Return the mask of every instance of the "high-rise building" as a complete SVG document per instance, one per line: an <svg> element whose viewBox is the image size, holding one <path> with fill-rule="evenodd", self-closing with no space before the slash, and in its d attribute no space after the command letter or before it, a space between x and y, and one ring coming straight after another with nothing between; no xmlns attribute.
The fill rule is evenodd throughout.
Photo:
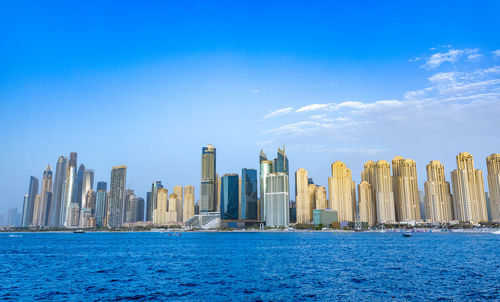
<svg viewBox="0 0 500 302"><path fill-rule="evenodd" d="M326 197L327 196L326 191L326 187L324 186L316 186L316 192L315 197L316 195L316 200L314 209L327 209L328 207L328 201Z"/></svg>
<svg viewBox="0 0 500 302"><path fill-rule="evenodd" d="M240 197L241 203L240 202L241 208L241 219L246 220L258 220L258 208L257 185L257 172L255 169L251 169L243 168L242 171Z"/></svg>
<svg viewBox="0 0 500 302"><path fill-rule="evenodd" d="M296 186L295 184L296 196L296 222L300 224L307 224L311 223L312 219L312 209L310 197L309 192L308 178L308 174L307 170L301 168L296 171L295 176Z"/></svg>
<svg viewBox="0 0 500 302"><path fill-rule="evenodd" d="M239 178L238 174L225 174L221 180L221 205L220 211L222 220L237 220L239 215L239 206L238 202L239 198Z"/></svg>
<svg viewBox="0 0 500 302"><path fill-rule="evenodd" d="M201 171L201 183L200 212L217 212L216 205L216 180L216 149L213 145L208 145L202 148L202 156L201 160L202 164Z"/></svg>
<svg viewBox="0 0 500 302"><path fill-rule="evenodd" d="M83 190L84 191L83 187L84 179L85 165L81 163L78 169L76 180L76 201L80 207L80 209L82 205L82 201L85 197L86 195L86 191L84 194Z"/></svg>
<svg viewBox="0 0 500 302"><path fill-rule="evenodd" d="M35 206L35 200L38 193L38 188L39 182L37 178L32 176L30 178L29 192L26 197L26 195L25 195L23 207L22 222L22 226L24 227L30 227L33 221L33 217Z"/></svg>
<svg viewBox="0 0 500 302"><path fill-rule="evenodd" d="M368 182L372 197L372 205L373 207L371 213L375 213L377 218L375 223L391 223L396 221L395 216L395 210L392 180L390 168L390 165L387 161L381 160L376 163L372 161L367 161L364 166L364 170L361 174L362 181Z"/></svg>
<svg viewBox="0 0 500 302"><path fill-rule="evenodd" d="M168 212L168 190L162 187L157 189L156 207L153 211L153 223L157 224L158 225L165 225L169 219L169 217L167 217Z"/></svg>
<svg viewBox="0 0 500 302"><path fill-rule="evenodd" d="M289 179L288 174L284 172L278 173L269 173L265 178L265 217L266 226L274 227L289 226L290 221L289 214L289 205L290 201L289 196Z"/></svg>
<svg viewBox="0 0 500 302"><path fill-rule="evenodd" d="M37 226L38 219L41 201L41 195L39 194L37 194L35 198L34 209L33 214L33 218L30 224L32 226Z"/></svg>
<svg viewBox="0 0 500 302"><path fill-rule="evenodd" d="M283 145L283 149L279 148L278 147L277 157L274 159L273 164L273 171L274 173L283 172L288 174L289 172L289 164L288 159L285 153L285 148Z"/></svg>
<svg viewBox="0 0 500 302"><path fill-rule="evenodd" d="M367 222L370 227L375 225L377 220L374 201L372 198L372 189L370 183L367 181L362 181L358 186L358 193L359 201L358 206L360 221L363 222Z"/></svg>
<svg viewBox="0 0 500 302"><path fill-rule="evenodd" d="M137 213L136 222L139 221L144 221L144 217L145 203L144 199L140 197L137 197Z"/></svg>
<svg viewBox="0 0 500 302"><path fill-rule="evenodd" d="M216 176L216 207L215 207L218 212L220 210L221 198L221 179L217 173Z"/></svg>
<svg viewBox="0 0 500 302"><path fill-rule="evenodd" d="M61 217L62 201L64 193L64 184L66 177L66 170L67 160L64 156L60 156L58 160L55 173L55 177L53 182L52 199L50 206L49 221L49 227L59 227L63 225L63 221L61 221Z"/></svg>
<svg viewBox="0 0 500 302"><path fill-rule="evenodd" d="M70 206L75 211L75 206L70 204L74 203L78 204L76 201L76 179L77 173L76 169L77 161L77 153L75 152L70 153L70 158L66 166L66 177L64 182L62 200L60 221L63 226L69 227L70 213ZM75 215L71 216L74 218Z"/></svg>
<svg viewBox="0 0 500 302"><path fill-rule="evenodd" d="M138 211L138 199L136 195L134 194L132 190L127 190L126 199L126 205L127 209L126 216L126 221L124 222L130 223L134 223L137 221Z"/></svg>
<svg viewBox="0 0 500 302"><path fill-rule="evenodd" d="M183 190L182 186L174 186L174 193L176 196L176 202L177 216L176 221L179 222L183 222Z"/></svg>
<svg viewBox="0 0 500 302"><path fill-rule="evenodd" d="M329 189L329 201L331 209L337 211L339 221L355 221L356 213L356 197L355 193L356 189L355 184L352 180L351 171L345 164L339 161L335 161L331 166L332 177L328 177Z"/></svg>
<svg viewBox="0 0 500 302"><path fill-rule="evenodd" d="M423 192L420 190L418 191L419 201L420 211L421 215L421 219L425 221L426 219L426 215L425 204Z"/></svg>
<svg viewBox="0 0 500 302"><path fill-rule="evenodd" d="M95 216L96 204L96 194L93 189L89 189L86 195L82 201L82 206L80 210L80 220L79 225L83 228L92 228L96 227L96 220Z"/></svg>
<svg viewBox="0 0 500 302"><path fill-rule="evenodd" d="M453 200L454 218L462 222L482 222L487 221L487 214L482 171L474 168L473 158L471 154L465 152L457 155L457 168L451 172L453 193Z"/></svg>
<svg viewBox="0 0 500 302"><path fill-rule="evenodd" d="M96 224L97 227L103 227L107 225L107 214L108 210L107 201L107 183L102 181L97 183L96 202L96 208L95 212Z"/></svg>
<svg viewBox="0 0 500 302"><path fill-rule="evenodd" d="M260 197L258 206L259 208L259 220L264 221L265 221L265 214L266 202L265 200L266 184L265 180L266 176L273 172L273 162L267 159L267 158L263 151L261 150L259 158L260 168L259 178L260 182Z"/></svg>
<svg viewBox="0 0 500 302"><path fill-rule="evenodd" d="M444 166L440 161L435 160L426 165L427 175L427 180L424 184L425 195L424 200L426 212L426 221L433 222L448 222L453 220L453 205L450 187L450 183L446 181Z"/></svg>
<svg viewBox="0 0 500 302"><path fill-rule="evenodd" d="M500 222L500 154L492 154L487 157L488 182L489 190L489 205L490 211L491 221L496 222Z"/></svg>
<svg viewBox="0 0 500 302"><path fill-rule="evenodd" d="M146 195L146 201L145 212L146 218L145 216L145 221L152 221L152 211L153 207L152 202L152 192L147 192Z"/></svg>
<svg viewBox="0 0 500 302"><path fill-rule="evenodd" d="M183 222L187 221L189 219L195 215L194 208L194 187L190 185L188 185L184 187L184 191L183 212Z"/></svg>
<svg viewBox="0 0 500 302"><path fill-rule="evenodd" d="M17 208L12 208L8 210L6 221L6 225L8 226L15 227L20 226L20 218L21 218Z"/></svg>
<svg viewBox="0 0 500 302"><path fill-rule="evenodd" d="M118 166L112 167L110 186L110 196L108 204L109 206L109 210L108 223L109 227L118 227L122 225L126 218L125 196L126 190L126 182L127 166L125 165Z"/></svg>
<svg viewBox="0 0 500 302"><path fill-rule="evenodd" d="M157 207L157 200L158 190L163 187L163 186L160 181L156 181L152 183L151 194L151 199L150 208L147 209L147 221L155 221L154 218L154 211ZM168 195L167 198L168 200Z"/></svg>
<svg viewBox="0 0 500 302"><path fill-rule="evenodd" d="M178 216L178 207L177 209L178 201L179 197L174 193L173 193L169 195L168 206L167 217L167 221L165 222L173 223L177 222Z"/></svg>
<svg viewBox="0 0 500 302"><path fill-rule="evenodd" d="M393 179L392 178L393 185L394 199L396 214L396 220L401 222L406 221L414 221L421 220L420 206L418 192L418 186L416 164L414 160L404 158L400 156L395 156L392 161Z"/></svg>
<svg viewBox="0 0 500 302"><path fill-rule="evenodd" d="M87 193L89 190L93 190L94 176L94 171L90 169L85 169L83 173L83 178L81 192L81 200L82 204L87 195Z"/></svg>
<svg viewBox="0 0 500 302"><path fill-rule="evenodd" d="M37 226L43 227L48 225L48 222L51 202L52 200L52 172L49 164L43 172L41 194L41 198L39 206L37 209L36 227Z"/></svg>

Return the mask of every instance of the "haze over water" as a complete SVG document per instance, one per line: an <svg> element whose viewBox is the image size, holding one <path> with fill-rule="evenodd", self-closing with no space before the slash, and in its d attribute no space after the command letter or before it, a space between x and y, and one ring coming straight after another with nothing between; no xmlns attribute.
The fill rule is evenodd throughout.
<svg viewBox="0 0 500 302"><path fill-rule="evenodd" d="M491 234L460 234L416 233L410 238L403 238L400 233L367 233L345 234L323 233L183 233L177 237L165 233L28 233L16 238L5 233L0 235L0 299L29 300L88 301L131 300L219 301L223 300L306 301L333 300L365 301L410 300L415 301L434 300L496 300L500 298L500 251L500 236Z"/></svg>

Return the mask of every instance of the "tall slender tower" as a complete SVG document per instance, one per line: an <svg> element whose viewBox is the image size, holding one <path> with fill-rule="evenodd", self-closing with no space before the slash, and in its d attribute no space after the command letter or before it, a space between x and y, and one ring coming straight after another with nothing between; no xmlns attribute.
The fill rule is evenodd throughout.
<svg viewBox="0 0 500 302"><path fill-rule="evenodd" d="M183 215L183 222L187 221L189 219L194 216L194 187L190 185L188 185L184 187L184 194Z"/></svg>
<svg viewBox="0 0 500 302"><path fill-rule="evenodd" d="M266 155L264 154L263 150L261 150L259 158L260 168L260 173L259 177L260 181L260 189L259 212L259 220L264 221L265 221L265 211L266 205L265 200L266 184L265 180L266 176L273 172L272 168L273 164L273 162L267 159Z"/></svg>
<svg viewBox="0 0 500 302"><path fill-rule="evenodd" d="M315 209L324 209L328 208L328 202L326 196L327 196L326 191L326 187L324 186L316 186L316 195L315 193L316 198Z"/></svg>
<svg viewBox="0 0 500 302"><path fill-rule="evenodd" d="M49 220L49 227L57 227L62 226L61 217L62 200L64 193L64 183L66 176L66 170L67 160L64 156L60 156L57 163L54 182L53 181L52 200L50 205Z"/></svg>
<svg viewBox="0 0 500 302"><path fill-rule="evenodd" d="M216 205L216 149L213 145L208 145L202 148L201 169L201 185L200 212L217 212Z"/></svg>
<svg viewBox="0 0 500 302"><path fill-rule="evenodd" d="M74 209L76 201L76 178L77 170L76 172L77 157L77 153L75 152L70 153L70 158L66 170L66 178L64 184L63 194L62 199L62 208L61 213L60 220L65 227L70 227L70 207Z"/></svg>
<svg viewBox="0 0 500 302"><path fill-rule="evenodd" d="M451 172L453 192L453 198L454 218L462 222L483 222L488 220L487 215L486 204L482 171L474 168L473 158L471 154L465 152L457 155L457 169Z"/></svg>
<svg viewBox="0 0 500 302"><path fill-rule="evenodd" d="M311 206L311 202L309 192L308 178L308 174L307 170L301 168L296 171L295 175L296 183L296 209L297 223L302 224L309 224L312 220Z"/></svg>
<svg viewBox="0 0 500 302"><path fill-rule="evenodd" d="M355 184L352 180L351 171L345 164L339 161L335 161L331 166L332 177L329 177L328 181L329 185L329 196L330 208L337 211L338 215L339 221L355 221L356 213L356 198L355 191L356 189Z"/></svg>
<svg viewBox="0 0 500 302"><path fill-rule="evenodd" d="M490 208L491 220L494 222L500 222L500 154L492 154L487 157L488 182L489 187L490 203L489 201Z"/></svg>
<svg viewBox="0 0 500 302"><path fill-rule="evenodd" d="M179 222L183 222L183 190L182 186L174 186L174 192L176 196L176 201L177 217L176 221Z"/></svg>
<svg viewBox="0 0 500 302"><path fill-rule="evenodd" d="M28 227L32 224L35 205L35 200L38 193L38 189L39 183L38 179L35 177L31 176L30 179L29 191L27 200L25 197L25 202L23 206L22 222L22 226L24 227Z"/></svg>
<svg viewBox="0 0 500 302"><path fill-rule="evenodd" d="M427 180L424 184L425 195L424 200L426 212L426 220L432 222L448 222L453 220L453 206L450 188L450 183L445 180L445 175L444 164L436 160L431 162L426 166L427 172Z"/></svg>
<svg viewBox="0 0 500 302"><path fill-rule="evenodd" d="M377 210L377 219L378 223L388 223L396 221L395 212L395 208L393 191L392 180L391 176L390 165L387 161L383 160L379 160L376 164L375 169L376 178L375 185L376 202Z"/></svg>
<svg viewBox="0 0 500 302"><path fill-rule="evenodd" d="M222 220L237 220L239 217L239 178L238 174L226 174L222 177L221 184L221 207L220 211Z"/></svg>
<svg viewBox="0 0 500 302"><path fill-rule="evenodd" d="M288 173L282 172L272 173L265 176L266 185L265 192L265 218L266 226L276 227L283 226L289 226L290 222L289 213L289 180Z"/></svg>
<svg viewBox="0 0 500 302"><path fill-rule="evenodd" d="M118 166L112 167L110 186L109 211L108 223L109 227L117 227L122 225L126 218L125 196L126 190L126 182L127 166L125 165Z"/></svg>
<svg viewBox="0 0 500 302"><path fill-rule="evenodd" d="M36 225L42 227L48 225L49 212L52 199L52 172L49 164L44 171L43 174L41 193L41 198L39 206L37 213Z"/></svg>
<svg viewBox="0 0 500 302"><path fill-rule="evenodd" d="M420 206L419 202L418 187L416 164L414 160L404 158L400 156L396 156L392 161L393 179L393 186L394 198L396 213L396 221L414 221L421 220Z"/></svg>
<svg viewBox="0 0 500 302"><path fill-rule="evenodd" d="M156 207L154 210L153 217L153 223L157 225L165 225L169 217L167 217L168 203L168 190L162 187L163 188L158 188L157 192L157 196Z"/></svg>
<svg viewBox="0 0 500 302"><path fill-rule="evenodd" d="M83 182L84 184L84 179L85 165L81 163L78 169L76 181L76 201L81 209L82 206L82 202L86 195L86 191L84 194Z"/></svg>

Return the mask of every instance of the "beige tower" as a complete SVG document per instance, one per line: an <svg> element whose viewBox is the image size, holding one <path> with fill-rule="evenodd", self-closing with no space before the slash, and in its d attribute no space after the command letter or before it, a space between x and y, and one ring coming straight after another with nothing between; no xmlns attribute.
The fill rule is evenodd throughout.
<svg viewBox="0 0 500 302"><path fill-rule="evenodd" d="M373 169L372 162L367 162L365 165L365 170L362 174L363 180L368 181L371 186L372 192L372 197L375 203L377 219L377 223L391 223L396 221L395 216L395 209L390 164L384 160L380 160L375 163Z"/></svg>
<svg viewBox="0 0 500 302"><path fill-rule="evenodd" d="M372 198L372 189L370 184L366 181L362 181L358 186L358 194L359 202L358 206L359 210L360 221L367 222L369 226L375 225L377 220L374 202Z"/></svg>
<svg viewBox="0 0 500 302"><path fill-rule="evenodd" d="M168 190L164 188L159 188L157 192L157 206L155 210L154 208L153 223L154 223L158 225L165 225L167 221L168 198Z"/></svg>
<svg viewBox="0 0 500 302"><path fill-rule="evenodd" d="M488 220L487 213L483 179L482 171L474 168L473 159L472 155L466 152L457 155L457 169L451 172L453 192L453 200L454 218L462 222L482 222Z"/></svg>
<svg viewBox="0 0 500 302"><path fill-rule="evenodd" d="M311 204L309 196L308 179L308 174L306 170L301 168L296 171L295 175L296 179L296 211L297 223L302 224L309 224L312 220L312 216L310 212Z"/></svg>
<svg viewBox="0 0 500 302"><path fill-rule="evenodd" d="M453 206L449 182L445 180L444 164L439 161L431 161L426 167L428 180L424 183L425 195L424 199L426 212L426 220L432 222L448 222L453 220Z"/></svg>
<svg viewBox="0 0 500 302"><path fill-rule="evenodd" d="M184 191L183 212L183 222L187 221L189 219L194 216L194 187L190 185L188 185L184 187Z"/></svg>
<svg viewBox="0 0 500 302"><path fill-rule="evenodd" d="M392 161L394 199L396 214L396 220L401 222L404 221L416 221L421 220L417 175L416 164L414 160L404 158L400 156L395 156Z"/></svg>
<svg viewBox="0 0 500 302"><path fill-rule="evenodd" d="M317 186L313 184L309 184L308 187L309 201L309 213L310 217L313 217L313 210L316 209L317 199Z"/></svg>
<svg viewBox="0 0 500 302"><path fill-rule="evenodd" d="M330 208L337 211L339 221L355 221L356 213L356 205L355 184L352 180L351 171L345 164L339 161L335 161L331 166L332 176L328 178L329 192L329 198Z"/></svg>
<svg viewBox="0 0 500 302"><path fill-rule="evenodd" d="M221 179L217 173L216 175L216 212L220 212L221 211L220 207L221 195Z"/></svg>
<svg viewBox="0 0 500 302"><path fill-rule="evenodd" d="M493 222L500 222L500 154L492 154L487 157L488 182L489 188L490 200L491 218Z"/></svg>
<svg viewBox="0 0 500 302"><path fill-rule="evenodd" d="M316 198L315 209L324 209L328 208L328 201L326 195L326 187L324 186L316 186L316 195L315 193Z"/></svg>
<svg viewBox="0 0 500 302"><path fill-rule="evenodd" d="M177 209L178 201L179 197L174 193L173 193L169 195L168 205L167 222L171 223L172 222L177 222L178 217L178 213Z"/></svg>
<svg viewBox="0 0 500 302"><path fill-rule="evenodd" d="M174 193L176 196L176 200L177 218L176 222L183 222L183 190L182 186L174 186Z"/></svg>
<svg viewBox="0 0 500 302"><path fill-rule="evenodd" d="M364 165L364 169L361 173L361 181L365 181L370 185L369 188L371 195L371 204L372 208L371 211L375 217L375 223L377 223L377 218L376 197L375 187L376 181L376 163L372 161L367 161Z"/></svg>
<svg viewBox="0 0 500 302"><path fill-rule="evenodd" d="M37 194L35 198L34 206L33 217L31 223L32 226L39 226L38 221L39 216L40 218L41 206L41 194Z"/></svg>

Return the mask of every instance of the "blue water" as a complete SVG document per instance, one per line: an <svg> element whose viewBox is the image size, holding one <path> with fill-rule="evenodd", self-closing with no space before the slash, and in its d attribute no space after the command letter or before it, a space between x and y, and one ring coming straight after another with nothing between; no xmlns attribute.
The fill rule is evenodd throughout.
<svg viewBox="0 0 500 302"><path fill-rule="evenodd" d="M69 301L118 300L229 301L252 300L295 301L374 300L500 300L500 236L491 234L416 234L404 239L400 233L367 233L345 234L319 233L185 233L180 236L169 236L165 233L106 233L64 234L30 233L15 238L3 233L0 237L0 300L50 300Z"/></svg>

